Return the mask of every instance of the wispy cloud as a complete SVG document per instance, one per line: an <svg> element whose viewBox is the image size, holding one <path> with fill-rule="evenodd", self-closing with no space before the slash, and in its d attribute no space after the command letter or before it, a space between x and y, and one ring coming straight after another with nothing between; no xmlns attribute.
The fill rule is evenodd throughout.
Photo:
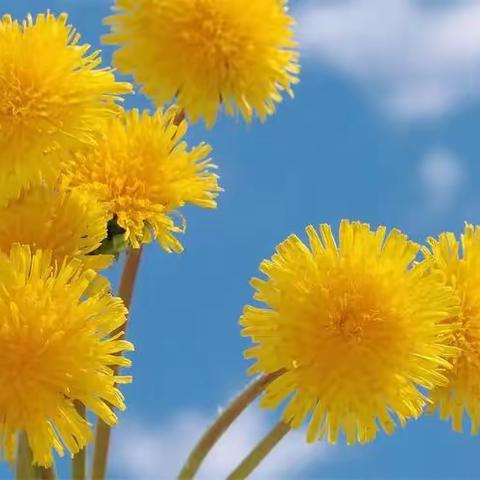
<svg viewBox="0 0 480 480"><path fill-rule="evenodd" d="M189 452L205 429L213 419L200 412L192 410L179 412L164 423L155 425L140 421L125 423L115 431L115 444L113 450L115 457L113 462L115 478L142 480L161 479L172 479L176 477ZM240 417L239 421L232 426L212 452L202 467L199 479L211 480L225 478L250 450L269 430L272 426L265 413L254 406ZM282 441L251 478L263 480L281 478L285 480L301 477L305 480L305 474L313 465L327 460L326 447L322 444L306 445L303 433L291 432ZM333 450L328 448L328 456Z"/></svg>
<svg viewBox="0 0 480 480"><path fill-rule="evenodd" d="M441 116L464 104L470 99L480 97L480 2L473 0L442 2L428 2L417 0L340 0L318 1L310 0L295 12L299 22L299 35L305 57L336 69L353 78L393 117L407 120Z"/></svg>
<svg viewBox="0 0 480 480"><path fill-rule="evenodd" d="M429 210L437 212L443 211L451 206L456 199L460 190L463 186L466 179L465 167L461 159L452 152L444 149L436 149L427 153L418 165L418 176L423 192L424 200Z"/></svg>
<svg viewBox="0 0 480 480"><path fill-rule="evenodd" d="M478 217L476 206L479 202L471 200L477 197L476 193L471 184L471 176L468 163L455 152L443 147L437 147L426 151L419 159L412 177L415 195L414 200L407 208L404 224L410 234L422 237L435 231L451 230L456 231L462 228L464 220L473 221Z"/></svg>

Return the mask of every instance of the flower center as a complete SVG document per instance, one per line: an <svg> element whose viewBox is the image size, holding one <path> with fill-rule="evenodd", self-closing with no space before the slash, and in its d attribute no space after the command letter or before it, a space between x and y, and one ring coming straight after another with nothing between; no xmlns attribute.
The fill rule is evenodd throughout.
<svg viewBox="0 0 480 480"><path fill-rule="evenodd" d="M343 341L351 343L359 343L377 336L382 330L382 323L392 315L386 310L386 306L381 304L379 292L380 286L372 279L364 275L357 279L353 278L351 274L348 276L339 274L335 282L327 288L322 289L322 297L320 309L326 313L326 327L329 332Z"/></svg>
<svg viewBox="0 0 480 480"><path fill-rule="evenodd" d="M246 37L233 21L220 11L218 6L214 6L210 0L197 0L195 9L191 10L191 15L187 16L180 21L178 27L181 32L181 38L187 51L195 50L195 56L189 56L189 59L196 58L199 65L205 65L224 72L231 69L233 60L238 61L242 56L242 51L249 45Z"/></svg>
<svg viewBox="0 0 480 480"><path fill-rule="evenodd" d="M368 338L371 334L371 330L382 321L382 315L380 310L376 305L371 302L371 299L363 297L354 291L346 294L339 298L329 314L329 319L332 330L349 342L359 343Z"/></svg>

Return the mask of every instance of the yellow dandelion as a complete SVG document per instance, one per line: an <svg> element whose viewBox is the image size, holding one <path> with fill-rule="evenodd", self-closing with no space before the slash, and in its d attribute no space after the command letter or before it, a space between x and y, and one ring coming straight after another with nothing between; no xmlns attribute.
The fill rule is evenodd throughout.
<svg viewBox="0 0 480 480"><path fill-rule="evenodd" d="M0 209L0 250L8 254L12 246L16 244L30 245L33 249L48 250L52 251L54 258L60 263L66 258L81 257L84 264L89 267L98 270L110 265L112 257L107 255L90 255L100 247L102 242L107 236L107 225L109 218L108 210L96 201L96 198L87 192L76 189L70 192L59 192L55 190L43 187L38 187L21 194L19 199L13 201L7 206Z"/></svg>
<svg viewBox="0 0 480 480"><path fill-rule="evenodd" d="M216 195L220 190L217 176L211 171L214 167L207 158L212 148L203 143L189 151L186 144L182 139L188 129L185 119L178 124L178 109L170 108L167 112L158 111L151 116L147 111L140 114L138 110L125 113L123 117L112 120L106 128L104 138L97 147L84 154L78 154L75 160L66 169L65 183L69 186L86 188L97 196L98 200L108 208L120 227L124 229L126 239L135 249L155 238L165 250L180 252L183 248L173 234L183 231L174 221L175 212L186 203L206 208L216 208Z"/></svg>
<svg viewBox="0 0 480 480"><path fill-rule="evenodd" d="M44 466L51 466L53 449L63 456L64 446L73 454L83 448L92 438L91 426L77 413L74 402L80 402L111 426L118 420L111 408L125 409L123 397L115 384L130 382L130 377L116 376L113 371L114 366L128 367L131 363L119 354L133 349L131 343L109 335L124 324L126 311L121 300L102 291L86 299L85 294L95 273L91 270L85 270L78 259L60 264L53 261L50 254L39 250L32 254L28 247L18 245L12 248L9 256L0 255L0 308L2 323L0 330L0 381L2 385L0 393L0 429L1 447L8 462L14 459L16 435L24 431L33 454L34 463Z"/></svg>
<svg viewBox="0 0 480 480"><path fill-rule="evenodd" d="M227 114L232 115L240 112L247 121L251 120L255 112L263 120L269 115L274 113L276 103L281 101L283 90L293 95L291 86L298 81L299 65L292 27L295 21L287 13L284 0L187 0L116 0L114 15L105 20L111 27L111 33L105 37L105 43L121 46L114 56L114 63L121 72L134 75L137 82L143 86L143 91L161 105L174 99L194 122L202 116L211 127L215 122L219 108L222 104Z"/></svg>
<svg viewBox="0 0 480 480"><path fill-rule="evenodd" d="M464 414L470 418L472 434L477 434L480 426L480 228L467 224L460 243L453 233L443 233L438 240L430 237L431 252L425 249L426 263L432 263L444 273L447 283L453 287L459 296L461 303L460 313L449 318L447 323L455 327L454 334L451 338L451 344L460 350L460 354L453 363L453 368L448 374L448 385L439 387L432 391L431 396L442 419L452 419L452 426L455 431L462 431Z"/></svg>
<svg viewBox="0 0 480 480"><path fill-rule="evenodd" d="M262 262L260 269L266 276L266 280L254 279L252 284L256 290L255 298L267 307L246 306L241 322L244 336L249 336L256 345L246 351L245 358L255 358L256 362L249 370L251 374L284 371L267 389L261 405L275 409L283 400L290 399L283 415L284 421L297 429L311 413L307 437L309 442L326 437L333 444L343 431L348 444L369 442L375 438L380 427L389 434L395 430L396 418L403 426L407 419L419 417L427 400L420 389L433 387L446 381L444 372L456 350L444 344L452 328L440 322L458 309L457 300L452 290L444 285L441 276L427 273L425 266L411 267L420 247L397 230L392 230L387 236L385 226L373 231L365 223L341 221L338 247L328 224L320 226L320 236L312 226L307 227L309 248L294 234L279 245L273 259Z"/></svg>
<svg viewBox="0 0 480 480"><path fill-rule="evenodd" d="M88 53L89 45L80 44L80 36L67 22L66 13L56 17L50 13L38 15L34 20L30 15L21 23L6 14L0 21L0 204L4 205L10 198L16 198L21 190L56 176L60 158L80 145L93 143L99 123L119 111L119 95L129 92L131 88L130 84L116 82L112 70L107 68L99 68L101 61L100 52Z"/></svg>

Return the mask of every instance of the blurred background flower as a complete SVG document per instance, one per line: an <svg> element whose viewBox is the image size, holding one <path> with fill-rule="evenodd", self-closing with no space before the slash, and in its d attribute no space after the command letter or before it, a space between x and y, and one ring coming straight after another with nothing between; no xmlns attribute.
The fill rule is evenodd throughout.
<svg viewBox="0 0 480 480"><path fill-rule="evenodd" d="M451 421L453 430L460 433L464 431L464 423L470 424L470 432L474 435L478 434L480 427L480 405L478 401L480 377L480 228L467 224L464 231L458 240L453 233L442 233L438 239L430 238L429 242L431 251L426 250L426 261L442 271L449 285L453 287L461 301L461 308L457 315L451 315L446 324L454 326L453 334L450 340L451 345L459 349L461 353L453 362L453 369L447 373L448 383L433 390L431 394L435 409L439 412L441 418Z"/></svg>
<svg viewBox="0 0 480 480"><path fill-rule="evenodd" d="M281 101L283 92L293 95L291 86L298 81L299 71L297 45L293 38L293 19L285 9L283 0L258 0L246 3L242 0L168 0L160 2L153 0L117 0L115 4L115 14L105 20L111 27L111 33L104 37L104 42L118 46L113 58L114 65L123 73L132 74L144 93L154 99L158 106L175 99L193 122L202 117L210 127L215 123L218 111L222 106L228 115L239 113L249 122L256 113L263 120L275 111L275 104Z"/></svg>
<svg viewBox="0 0 480 480"><path fill-rule="evenodd" d="M113 257L105 255L89 255L97 250L107 235L107 223L110 218L109 213L97 200L94 196L87 192L76 189L69 192L59 192L47 187L36 187L27 192L23 192L19 198L10 202L8 206L0 208L0 250L7 254L14 244L30 245L33 249L50 250L57 261L61 264L66 258L81 257L83 262L90 268L99 269L105 268L112 263Z"/></svg>

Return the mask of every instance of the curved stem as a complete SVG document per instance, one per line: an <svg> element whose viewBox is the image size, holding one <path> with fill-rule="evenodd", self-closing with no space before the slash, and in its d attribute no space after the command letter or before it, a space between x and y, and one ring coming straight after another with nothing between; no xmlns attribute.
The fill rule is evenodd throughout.
<svg viewBox="0 0 480 480"><path fill-rule="evenodd" d="M83 448L73 457L72 462L72 480L85 480L86 476L86 448ZM80 416L85 419L86 417L86 410L85 406L81 403L76 401L75 406Z"/></svg>
<svg viewBox="0 0 480 480"><path fill-rule="evenodd" d="M103 480L106 476L107 465L111 433L111 427L98 418L97 423L92 474L92 480ZM140 250L131 248L127 251L126 258L119 289L118 296L123 299L125 306L130 310L134 289L143 250L141 246ZM124 332L123 337L125 336L128 324L128 318L127 321L120 329ZM114 366L114 375L118 373L118 368Z"/></svg>
<svg viewBox="0 0 480 480"><path fill-rule="evenodd" d="M28 443L28 439L25 432L21 432L18 437L17 444L16 469L15 478L18 480L28 480L33 479L33 462L32 453Z"/></svg>
<svg viewBox="0 0 480 480"><path fill-rule="evenodd" d="M121 279L118 295L123 301L126 307L130 310L133 295L141 258L143 251L143 246L138 249L130 248L126 254L126 259ZM126 334L127 323L121 328Z"/></svg>
<svg viewBox="0 0 480 480"><path fill-rule="evenodd" d="M221 414L205 433L192 451L181 471L179 475L179 480L192 480L196 474L203 461L208 454L220 438L230 426L246 408L249 405L263 392L268 385L285 372L280 370L278 371L261 377L250 385L236 398L231 403Z"/></svg>
<svg viewBox="0 0 480 480"><path fill-rule="evenodd" d="M256 446L244 460L240 464L227 478L227 480L242 480L246 479L284 437L290 430L292 428L281 420Z"/></svg>

